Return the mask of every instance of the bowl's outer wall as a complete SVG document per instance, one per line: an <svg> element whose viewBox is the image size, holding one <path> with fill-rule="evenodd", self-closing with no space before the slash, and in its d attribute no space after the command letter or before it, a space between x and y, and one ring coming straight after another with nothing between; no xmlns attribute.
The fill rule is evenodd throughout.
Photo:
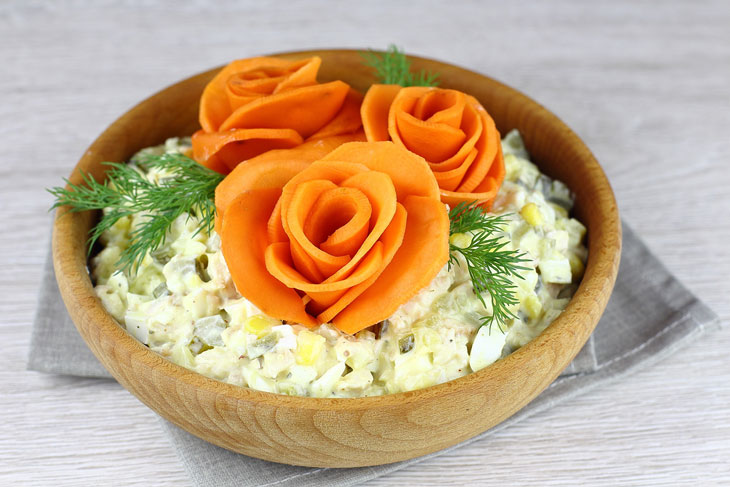
<svg viewBox="0 0 730 487"><path fill-rule="evenodd" d="M519 128L534 159L544 172L565 182L576 194L576 214L588 226L589 256L586 273L579 289L563 314L535 340L506 358L474 374L430 388L399 394L357 399L319 399L284 396L260 392L215 381L171 363L136 341L106 313L95 295L88 275L85 242L95 214L58 211L53 234L54 264L61 294L75 325L95 355L123 386L162 416L199 437L230 450L275 462L322 467L353 467L395 462L434 452L474 436L510 417L548 386L570 362L589 337L605 307L617 275L621 243L620 223L613 193L598 163L578 137L552 114L517 91L471 71L434 61L413 57L413 68L438 71L441 85L474 94L493 116L501 133ZM182 81L145 100L110 126L84 154L70 180L79 183L79 169L103 178L102 161L125 161L139 149L163 142L167 137L191 134L198 127L197 112L200 93L216 69ZM374 79L356 51L334 50L285 54L281 56L298 58L316 54L323 58L320 80L342 79L364 92Z"/></svg>

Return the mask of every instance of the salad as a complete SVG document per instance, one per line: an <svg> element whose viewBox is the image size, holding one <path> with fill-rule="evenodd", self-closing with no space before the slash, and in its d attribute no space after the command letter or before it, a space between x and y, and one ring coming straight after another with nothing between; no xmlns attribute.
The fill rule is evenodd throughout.
<svg viewBox="0 0 730 487"><path fill-rule="evenodd" d="M470 94L433 86L434 74L384 69L391 62L403 67L403 54L393 51L370 61L388 75L362 95L341 81L317 83L318 58L290 61L264 57L235 61L214 77L201 96L200 130L190 137L174 138L136 154L127 164L113 164L105 183L86 177L84 185L53 189L58 204L78 210L103 209L102 218L90 237L101 250L89 261L96 292L107 311L138 340L171 361L217 380L274 393L319 397L356 397L396 393L435 385L482 369L532 340L563 311L576 289L586 264L585 227L569 214L574 200L567 186L544 175L533 163L517 130L502 138L487 111Z"/></svg>

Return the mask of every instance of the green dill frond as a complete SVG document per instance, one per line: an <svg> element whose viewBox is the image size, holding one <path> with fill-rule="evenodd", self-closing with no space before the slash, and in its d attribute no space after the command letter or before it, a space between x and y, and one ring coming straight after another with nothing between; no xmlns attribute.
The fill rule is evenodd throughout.
<svg viewBox="0 0 730 487"><path fill-rule="evenodd" d="M144 221L133 230L130 236L130 245L123 251L117 264L121 269L136 272L147 253L154 251L164 244L168 229L181 214L198 217L200 225L196 233L203 231L210 233L214 228L215 211L214 196L216 187L222 180L224 176L201 165L188 157L178 153L169 153L161 155L142 155L133 159L132 164L109 162L102 163L109 167L106 180L100 184L88 174L82 173L83 184L72 184L66 179L67 187L57 187L47 190L56 198L52 209L67 205L71 211L105 210L100 220L92 230L88 241L89 253L99 237L120 219L135 214L143 214ZM147 179L143 172L154 168L170 174L155 183Z"/></svg>
<svg viewBox="0 0 730 487"><path fill-rule="evenodd" d="M413 86L438 86L438 74L422 70L416 73L411 72L411 64L404 51L399 50L397 46L391 44L386 52L379 54L372 50L361 53L366 65L373 68L380 83L387 84L396 84L404 87Z"/></svg>
<svg viewBox="0 0 730 487"><path fill-rule="evenodd" d="M503 331L502 325L516 317L510 308L519 303L515 295L516 287L510 277L522 278L518 271L530 269L520 264L529 261L519 251L504 250L508 242L502 237L502 230L508 221L508 215L490 216L485 214L481 208L474 203L461 203L449 211L451 235L464 233L472 235L468 246L462 247L450 243L450 254L449 266L462 264L456 255L461 255L469 273L475 293L481 302L486 306L483 293L489 293L493 314L482 318L481 326L491 326L494 322Z"/></svg>
<svg viewBox="0 0 730 487"><path fill-rule="evenodd" d="M475 202L463 202L458 204L449 210L450 226L450 234L483 231L491 233L500 232L509 220L509 215L500 215L488 216L484 212Z"/></svg>

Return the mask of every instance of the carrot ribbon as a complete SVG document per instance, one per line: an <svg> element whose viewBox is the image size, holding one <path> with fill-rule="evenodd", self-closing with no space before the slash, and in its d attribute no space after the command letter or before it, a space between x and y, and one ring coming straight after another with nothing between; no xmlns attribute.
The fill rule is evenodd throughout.
<svg viewBox="0 0 730 487"><path fill-rule="evenodd" d="M440 200L438 186L425 160L391 142L352 142L343 144L314 162L306 160L317 151L315 143L294 156L287 151L272 151L237 167L221 184L216 193L223 253L238 291L267 315L309 326L330 322L347 333L354 333L385 319L432 280L448 259L449 221L445 206Z"/></svg>
<svg viewBox="0 0 730 487"><path fill-rule="evenodd" d="M276 58L259 57L234 61L221 70L206 87L201 98L199 120L202 128L192 136L193 157L200 163L225 175L242 162L268 151L295 147L306 141L357 133L361 126L359 111L363 96L341 81L318 83L316 78L321 62L319 56L297 61L288 61Z"/></svg>
<svg viewBox="0 0 730 487"><path fill-rule="evenodd" d="M426 159L438 183L442 201L450 205L475 201L487 208L491 205L503 180L505 172L500 137L493 120L482 106L474 97L455 90L426 87L403 87L396 85L376 85L371 86L366 94L361 107L363 127L368 141L391 141Z"/></svg>

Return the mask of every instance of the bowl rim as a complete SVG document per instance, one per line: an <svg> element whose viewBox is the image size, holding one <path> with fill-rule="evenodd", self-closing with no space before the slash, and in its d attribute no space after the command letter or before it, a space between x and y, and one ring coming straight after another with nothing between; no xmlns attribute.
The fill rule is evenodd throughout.
<svg viewBox="0 0 730 487"><path fill-rule="evenodd" d="M63 252L76 251L71 227L78 219L64 218L68 215L80 215L61 209L56 212L53 228L53 258L56 275L66 306L94 321L100 335L105 335L118 346L122 347L142 365L150 369L160 369L171 378L208 393L223 395L237 401L246 401L275 406L306 410L335 411L357 410L417 403L427 396L447 396L458 391L489 380L498 380L504 369L512 369L535 351L554 340L562 333L570 330L569 324L581 314L580 302L587 299L594 301L606 287L612 288L616 278L621 246L620 221L614 195L603 170L583 141L557 116L521 92L491 77L453 64L418 56L408 55L410 59L483 77L531 105L542 116L559 125L569 139L583 148L588 156L587 163L594 167L595 174L600 174L600 185L607 189L613 204L604 206L600 225L617 236L612 241L602 242L609 254L595 257L589 252L585 275L565 309L548 327L524 346L483 369L443 383L415 390L384 395L349 398L318 398L266 392L217 380L179 365L163 357L137 340L118 323L104 308L99 299L94 293L89 274L81 276L68 261L64 262L58 256ZM219 66L180 80L144 99L116 120L100 134L75 167L71 179L78 176L79 168L98 140L102 139L115 124L141 111L145 103L164 92L196 77L211 76L223 67ZM303 57L327 52L331 53L358 54L362 50L350 49L319 49L281 52L267 55L278 57ZM63 289L70 275L87 280L92 293L84 296ZM607 279L586 279L589 268L607 268ZM604 302L599 304L602 311L606 306ZM606 303L610 293L605 294Z"/></svg>

